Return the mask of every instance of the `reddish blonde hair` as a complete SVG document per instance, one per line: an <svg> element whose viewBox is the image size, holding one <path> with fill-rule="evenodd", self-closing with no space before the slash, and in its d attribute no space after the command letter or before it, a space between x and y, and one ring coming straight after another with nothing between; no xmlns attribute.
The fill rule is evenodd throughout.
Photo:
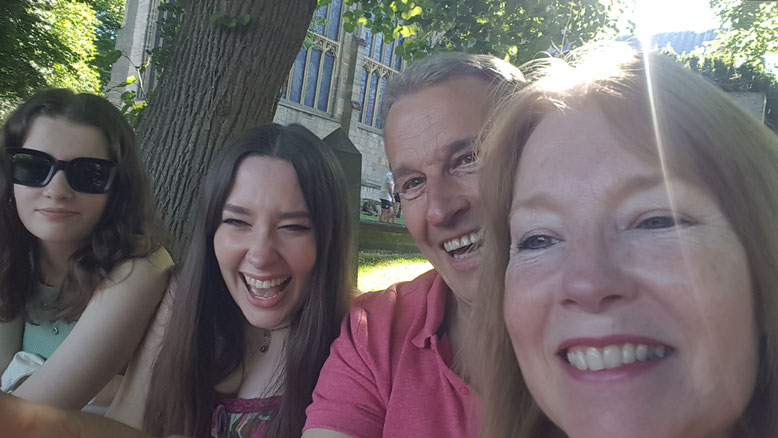
<svg viewBox="0 0 778 438"><path fill-rule="evenodd" d="M754 286L755 315L760 333L758 379L753 396L737 426L737 436L778 436L778 316L778 228L774 225L778 212L778 137L716 87L661 54L647 54L648 65L640 52L626 45L612 44L590 45L573 52L566 62L560 59L545 60L532 65L530 76L535 82L505 99L480 151L481 166L480 179L486 222L486 234L479 293L474 310L474 349L481 365L471 365L474 382L484 398L482 437L547 437L566 436L541 411L532 398L523 380L507 331L503 313L504 283L510 240L508 222L515 178L524 145L540 121L552 112L589 102L599 107L624 141L649 154L656 154L657 147L650 109L649 87L652 91L657 111L658 131L663 140L668 165L672 171L700 182L712 192L746 250Z"/></svg>

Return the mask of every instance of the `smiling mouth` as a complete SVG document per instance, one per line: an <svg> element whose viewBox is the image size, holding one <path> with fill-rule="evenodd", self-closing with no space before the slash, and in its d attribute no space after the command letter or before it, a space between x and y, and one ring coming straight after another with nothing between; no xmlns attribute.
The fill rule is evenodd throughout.
<svg viewBox="0 0 778 438"><path fill-rule="evenodd" d="M262 280L256 279L245 274L242 274L243 278L249 292L252 296L260 300L270 300L276 297L282 293L291 280L291 276L284 276L278 277L268 280Z"/></svg>
<svg viewBox="0 0 778 438"><path fill-rule="evenodd" d="M609 345L603 348L587 346L576 346L562 351L558 354L567 363L581 371L597 371L613 369L636 362L647 362L663 360L670 356L675 352L674 348L661 344L641 344L625 343L623 344Z"/></svg>
<svg viewBox="0 0 778 438"><path fill-rule="evenodd" d="M480 253L481 237L479 230L443 242L442 247L453 259L464 259L476 255Z"/></svg>

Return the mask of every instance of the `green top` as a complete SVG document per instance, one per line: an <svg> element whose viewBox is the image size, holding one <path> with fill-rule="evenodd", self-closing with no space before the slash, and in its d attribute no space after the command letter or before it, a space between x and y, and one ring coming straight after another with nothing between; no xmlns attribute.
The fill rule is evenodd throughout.
<svg viewBox="0 0 778 438"><path fill-rule="evenodd" d="M61 320L50 321L53 313L50 308L59 293L59 288L40 284L40 293L28 304L30 318L35 324L28 321L25 325L23 339L22 350L39 355L45 360L49 358L71 332L77 321L67 323Z"/></svg>

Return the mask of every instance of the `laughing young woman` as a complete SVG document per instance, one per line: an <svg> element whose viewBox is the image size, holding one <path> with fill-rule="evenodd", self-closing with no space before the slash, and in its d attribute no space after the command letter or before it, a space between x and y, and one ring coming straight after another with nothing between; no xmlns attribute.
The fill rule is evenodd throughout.
<svg viewBox="0 0 778 438"><path fill-rule="evenodd" d="M301 435L308 404L321 367L337 334L352 291L348 270L350 233L346 204L346 185L341 169L322 141L300 125L284 127L274 124L251 129L236 138L215 157L202 192L199 216L184 266L177 278L173 298L164 301L138 360L130 367L127 380L108 416L156 435L182 434L200 437L289 437Z"/></svg>
<svg viewBox="0 0 778 438"><path fill-rule="evenodd" d="M151 233L154 210L134 134L120 112L102 97L56 89L40 92L19 107L5 123L0 151L0 288L0 370L3 390L29 400L69 409L81 409L125 367L140 341L165 289L172 260Z"/></svg>

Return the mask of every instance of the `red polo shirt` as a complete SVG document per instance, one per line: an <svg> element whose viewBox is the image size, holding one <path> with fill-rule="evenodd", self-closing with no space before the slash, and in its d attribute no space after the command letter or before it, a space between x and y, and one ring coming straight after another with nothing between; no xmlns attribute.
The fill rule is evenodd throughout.
<svg viewBox="0 0 778 438"><path fill-rule="evenodd" d="M438 335L451 291L434 269L409 282L395 284L385 291L365 294L356 299L349 314L344 320L340 336L333 342L330 355L323 367L313 395L313 403L308 407L305 429L320 428L340 432L355 438L396 437L477 437L481 422L479 400L464 381L451 370L452 354L447 334Z"/></svg>

